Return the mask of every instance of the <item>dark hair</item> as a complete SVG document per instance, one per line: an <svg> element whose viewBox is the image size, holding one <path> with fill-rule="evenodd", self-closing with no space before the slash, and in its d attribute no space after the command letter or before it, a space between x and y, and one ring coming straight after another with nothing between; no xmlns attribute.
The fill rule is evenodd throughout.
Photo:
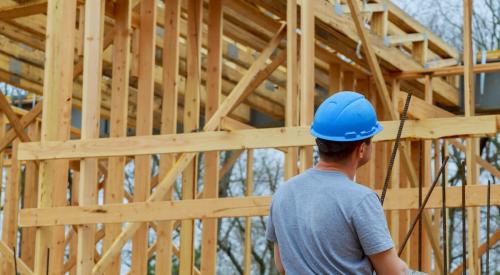
<svg viewBox="0 0 500 275"><path fill-rule="evenodd" d="M318 147L319 154L321 159L328 162L337 162L342 161L346 159L353 153L355 149L363 143L367 144L371 144L371 138L350 142L345 142L331 141L319 138L316 138L316 143Z"/></svg>

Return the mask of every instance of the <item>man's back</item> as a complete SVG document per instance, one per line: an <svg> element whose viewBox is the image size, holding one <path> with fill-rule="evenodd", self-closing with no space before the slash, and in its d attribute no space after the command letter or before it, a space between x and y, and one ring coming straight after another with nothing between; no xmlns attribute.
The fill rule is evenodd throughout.
<svg viewBox="0 0 500 275"><path fill-rule="evenodd" d="M284 267L288 274L368 274L373 270L367 255L372 255L390 249L393 245L377 195L370 189L350 181L348 177L339 172L318 170L313 168L293 178L279 188L273 198L267 235L268 240L278 243Z"/></svg>

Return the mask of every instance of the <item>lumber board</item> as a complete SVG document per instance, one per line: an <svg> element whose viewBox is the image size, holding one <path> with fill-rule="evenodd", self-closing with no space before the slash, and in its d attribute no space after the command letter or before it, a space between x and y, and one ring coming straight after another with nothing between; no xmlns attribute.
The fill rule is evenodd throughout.
<svg viewBox="0 0 500 275"><path fill-rule="evenodd" d="M0 8L0 17L3 20L11 20L17 18L38 14L46 12L47 8L47 0L39 0L35 1L29 2L28 3Z"/></svg>
<svg viewBox="0 0 500 275"><path fill-rule="evenodd" d="M100 105L95 103L101 102L101 82L103 42L105 0L103 0L85 2L85 23L84 42L83 75L82 120L82 127L81 140L85 140L91 138L99 138L100 128L99 129ZM98 162L98 158L83 158L80 163L80 183L78 189L78 201L81 206L97 204ZM94 243L96 229L95 225L81 225L78 229L78 241L76 268L77 274L89 274L93 268L94 262L94 252L95 248Z"/></svg>
<svg viewBox="0 0 500 275"><path fill-rule="evenodd" d="M66 224L101 223L148 222L163 220L179 220L209 218L267 216L272 196L250 196L239 198L199 199L193 200L135 202L127 204L113 204L89 206L75 206L48 208L24 209L20 211L19 221L20 227L49 226ZM383 210L399 210L418 209L418 188L401 188L396 190L389 189ZM466 207L484 206L486 202L486 185L472 185L466 187ZM461 204L461 187L446 187L447 198L446 203L448 208L459 208ZM435 189L432 194L425 209L441 208L441 190ZM491 186L491 205L500 205L500 186ZM423 187L423 193L427 192L429 187ZM382 190L376 190L379 194Z"/></svg>
<svg viewBox="0 0 500 275"><path fill-rule="evenodd" d="M157 13L155 0L144 0L140 2L140 16L138 70L137 118L136 135L139 138L152 134L153 124L154 96L154 80L155 58L156 31ZM134 202L145 201L148 199L151 188L150 184L151 178L151 156L147 155L135 156L134 187ZM148 247L148 224L141 225L132 239L132 261L131 272L135 274L141 274L146 272L148 267L147 249Z"/></svg>
<svg viewBox="0 0 500 275"><path fill-rule="evenodd" d="M49 0L47 10L47 33L53 34L46 38L46 44L42 43L45 54L45 69L43 79L43 107L41 141L58 140L65 140L69 138L71 126L70 120L71 114L71 105L73 85L73 62L67 62L74 59L74 39L67 39L75 36L74 22L76 22L76 0ZM35 259L34 274L58 273L62 271L64 256L64 227L36 229ZM64 161L48 161L40 164L40 174L38 207L48 207L66 205L66 194L68 162ZM49 248L51 258L47 260Z"/></svg>
<svg viewBox="0 0 500 275"><path fill-rule="evenodd" d="M130 46L131 36L130 32L131 20L131 8L129 0L120 0L115 2L115 24L113 34L113 59L111 95L110 137L122 137L127 135L127 113L129 94L129 75L130 53ZM106 177L106 184L104 190L104 203L119 203L123 201L124 195L124 189L123 185L125 176L124 169L126 161L126 156L108 158L108 177ZM121 230L121 224L109 224L104 226L103 252L108 249ZM107 274L120 274L121 266L121 257L116 257L107 270Z"/></svg>
<svg viewBox="0 0 500 275"><path fill-rule="evenodd" d="M83 141L75 140L59 142L42 142L20 143L19 148L19 160L28 160L61 159L68 158L101 157L132 155L141 155L159 153L170 153L193 152L224 150L235 150L249 148L261 148L303 146L314 145L314 139L309 132L309 127L298 127L273 128L244 130L193 133L132 137L90 139ZM406 121L402 134L402 139L433 139L460 136L478 136L493 135L498 132L496 121L498 116L491 115L487 116L438 118ZM374 142L394 140L399 126L399 121L381 121L384 130L373 138ZM122 148L128 148L125 153ZM220 140L226 141L222 144Z"/></svg>
<svg viewBox="0 0 500 275"><path fill-rule="evenodd" d="M178 83L179 65L179 29L180 22L181 4L179 0L165 2L164 20L167 24L164 26L165 32L163 39L163 96L160 134L175 134L177 130ZM172 253L173 245L171 236L173 229L173 221L159 221L157 227L156 232L157 236L156 245L156 265L155 270L156 274L170 274L172 271ZM169 167L175 162L175 155L169 154L162 154L160 157L158 178L163 178L168 171ZM172 200L172 191L168 191L163 199L168 200ZM157 185L152 183L152 187Z"/></svg>
<svg viewBox="0 0 500 275"><path fill-rule="evenodd" d="M306 1L302 3L300 11L301 15L300 27L302 32L300 39L300 82L299 80L300 89L299 112L300 110L299 121L299 126L311 125L314 115L314 95L315 87L314 74L315 70L314 66L315 54L315 49L314 45L315 37L315 24L314 1ZM300 160L299 171L302 172L311 167L313 163L313 151L311 146L299 148L299 154Z"/></svg>
<svg viewBox="0 0 500 275"><path fill-rule="evenodd" d="M208 74L207 79L207 99L205 111L205 117L209 120L220 104L221 79L222 75L221 67L222 61L222 51L221 46L222 42L223 20L223 4L221 0L210 0L208 10L208 39L207 70ZM217 265L217 245L218 219L202 219L201 265L200 270L202 274L215 274ZM205 162L204 177L203 198L217 198L219 193L219 152L206 152L204 156Z"/></svg>
<svg viewBox="0 0 500 275"><path fill-rule="evenodd" d="M2 241L9 247L17 247L18 219L18 215L20 200L20 192L21 188L20 183L20 176L21 168L17 158L17 147L19 143L19 139L16 139L13 144L12 163L5 188L5 199L3 207L2 224ZM3 274L10 274L14 273L14 266L10 264L6 263L1 268Z"/></svg>

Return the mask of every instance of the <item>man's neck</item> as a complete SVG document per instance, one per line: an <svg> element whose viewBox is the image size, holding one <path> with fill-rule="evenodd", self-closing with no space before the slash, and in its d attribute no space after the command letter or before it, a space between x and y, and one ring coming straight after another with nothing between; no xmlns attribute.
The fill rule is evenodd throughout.
<svg viewBox="0 0 500 275"><path fill-rule="evenodd" d="M337 171L342 173L348 176L349 179L354 180L354 179L356 172L356 165L351 163L346 163L346 164L335 162L326 162L322 160L320 160L316 166L316 169L328 171Z"/></svg>

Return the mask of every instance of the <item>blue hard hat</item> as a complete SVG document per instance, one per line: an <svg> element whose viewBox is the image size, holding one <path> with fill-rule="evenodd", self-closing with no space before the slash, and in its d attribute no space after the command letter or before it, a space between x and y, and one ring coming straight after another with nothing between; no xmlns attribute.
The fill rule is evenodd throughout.
<svg viewBox="0 0 500 275"><path fill-rule="evenodd" d="M344 142L356 141L369 138L382 131L383 127L377 120L375 111L371 103L362 95L358 93L349 91L341 91L331 96L322 103L317 110L311 128L311 134L316 137L326 140Z"/></svg>

